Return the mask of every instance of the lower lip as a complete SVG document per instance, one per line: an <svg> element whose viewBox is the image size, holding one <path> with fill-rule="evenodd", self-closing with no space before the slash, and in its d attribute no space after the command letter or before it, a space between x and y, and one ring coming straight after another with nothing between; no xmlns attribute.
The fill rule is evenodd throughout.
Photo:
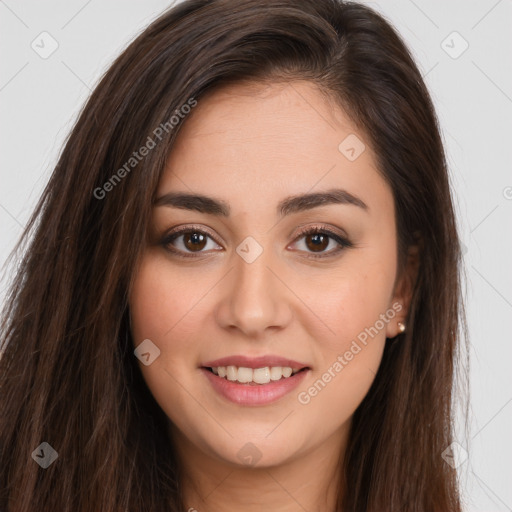
<svg viewBox="0 0 512 512"><path fill-rule="evenodd" d="M230 381L225 378L221 377L202 367L201 370L206 376L214 389L222 396L230 401L239 405L251 406L264 405L275 402L292 391L302 382L309 370L307 369L299 372L287 378L283 378L278 381L271 381L267 384L242 384L235 381Z"/></svg>

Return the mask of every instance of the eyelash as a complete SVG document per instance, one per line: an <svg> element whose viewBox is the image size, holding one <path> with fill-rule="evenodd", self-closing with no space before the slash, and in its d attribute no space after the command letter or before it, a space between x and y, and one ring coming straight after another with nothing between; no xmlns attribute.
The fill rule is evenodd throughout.
<svg viewBox="0 0 512 512"><path fill-rule="evenodd" d="M314 226L316 227L305 228L300 231L295 239L295 242L308 235L317 234L323 234L332 239L340 245L337 249L332 250L327 253L316 254L312 253L306 257L314 259L331 257L338 254L342 251L347 248L353 247L353 244L346 238L334 232L325 226ZM181 258L198 258L201 252L188 254L174 248L170 244L181 235L189 233L198 233L207 236L217 243L212 235L207 231L192 226L188 226L167 234L160 243L168 251Z"/></svg>

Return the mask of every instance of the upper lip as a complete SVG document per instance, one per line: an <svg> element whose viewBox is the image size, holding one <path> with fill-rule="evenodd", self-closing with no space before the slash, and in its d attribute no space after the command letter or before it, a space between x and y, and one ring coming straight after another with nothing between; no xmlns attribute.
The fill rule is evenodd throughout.
<svg viewBox="0 0 512 512"><path fill-rule="evenodd" d="M308 365L291 359L282 357L275 355L268 355L256 357L249 357L241 355L233 355L210 361L204 363L202 367L207 367L212 368L221 366L223 367L230 366L245 367L254 369L268 367L290 367L295 370L295 369L299 370L310 367Z"/></svg>

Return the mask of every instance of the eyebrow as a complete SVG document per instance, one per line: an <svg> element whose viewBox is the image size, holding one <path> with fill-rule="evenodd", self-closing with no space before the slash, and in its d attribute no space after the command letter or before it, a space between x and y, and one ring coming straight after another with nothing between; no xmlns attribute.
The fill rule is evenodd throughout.
<svg viewBox="0 0 512 512"><path fill-rule="evenodd" d="M365 211L369 211L369 207L358 197L343 189L331 189L323 192L312 193L290 196L279 202L276 209L277 214L281 217L292 214L331 204L337 204L352 205L360 208ZM192 194L181 192L169 192L154 200L154 207L165 206L197 211L201 213L218 216L229 217L231 209L228 203L222 200L199 194Z"/></svg>

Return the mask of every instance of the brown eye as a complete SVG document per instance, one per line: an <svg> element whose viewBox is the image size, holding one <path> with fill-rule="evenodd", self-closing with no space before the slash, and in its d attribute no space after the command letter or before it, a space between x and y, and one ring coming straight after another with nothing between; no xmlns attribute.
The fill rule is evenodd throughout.
<svg viewBox="0 0 512 512"><path fill-rule="evenodd" d="M306 236L305 241L307 247L314 252L320 252L325 250L328 246L330 237L320 233L314 233Z"/></svg>
<svg viewBox="0 0 512 512"><path fill-rule="evenodd" d="M183 243L187 249L193 251L197 250L199 251L203 249L206 245L206 239L207 237L203 234L199 232L189 232L183 235Z"/></svg>
<svg viewBox="0 0 512 512"><path fill-rule="evenodd" d="M180 256L186 257L206 253L205 249L212 249L212 247L207 247L209 243L213 244L213 250L217 247L211 235L201 230L188 227L172 232L165 236L161 243L162 246L167 250Z"/></svg>
<svg viewBox="0 0 512 512"><path fill-rule="evenodd" d="M299 250L306 253L306 257L313 258L326 258L331 256L335 256L344 250L353 246L351 242L347 238L340 235L323 226L319 226L311 228L307 228L301 231L295 243L299 246ZM330 245L332 241L332 249L326 250Z"/></svg>

